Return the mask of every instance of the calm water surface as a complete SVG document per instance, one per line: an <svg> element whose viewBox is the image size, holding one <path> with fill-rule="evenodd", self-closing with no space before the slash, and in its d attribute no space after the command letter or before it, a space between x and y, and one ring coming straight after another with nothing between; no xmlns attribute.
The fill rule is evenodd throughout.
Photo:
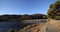
<svg viewBox="0 0 60 32"><path fill-rule="evenodd" d="M20 26L23 24L19 24L15 22L0 22L0 32L8 32L9 29L19 29L17 28L21 29L19 28L23 26Z"/></svg>

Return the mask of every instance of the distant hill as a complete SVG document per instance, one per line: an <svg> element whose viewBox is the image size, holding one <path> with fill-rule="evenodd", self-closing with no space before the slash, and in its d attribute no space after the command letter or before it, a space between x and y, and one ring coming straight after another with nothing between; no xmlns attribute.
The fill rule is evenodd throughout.
<svg viewBox="0 0 60 32"><path fill-rule="evenodd" d="M31 15L26 14L22 15L0 15L0 21L18 21L31 19L47 19L47 16L43 14L35 14Z"/></svg>

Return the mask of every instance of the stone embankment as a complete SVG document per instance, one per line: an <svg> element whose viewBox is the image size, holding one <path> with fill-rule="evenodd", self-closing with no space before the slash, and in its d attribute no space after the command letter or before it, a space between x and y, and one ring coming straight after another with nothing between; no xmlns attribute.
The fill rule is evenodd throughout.
<svg viewBox="0 0 60 32"><path fill-rule="evenodd" d="M44 29L45 22L44 24L40 23L42 24L36 24L30 25L26 27L23 29L22 29L19 31L17 32L42 32L45 31L46 27ZM43 28L43 31L42 30Z"/></svg>
<svg viewBox="0 0 60 32"><path fill-rule="evenodd" d="M17 32L60 32L60 20L55 20L51 19L49 22L45 23L36 24L30 25L19 31Z"/></svg>

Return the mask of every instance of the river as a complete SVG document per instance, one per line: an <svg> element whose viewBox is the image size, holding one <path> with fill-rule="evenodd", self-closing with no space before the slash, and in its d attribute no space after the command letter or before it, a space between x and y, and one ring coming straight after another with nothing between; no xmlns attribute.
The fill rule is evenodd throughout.
<svg viewBox="0 0 60 32"><path fill-rule="evenodd" d="M19 28L20 29L21 28L23 24L21 22L20 24L16 22L0 22L0 32L8 32L9 29L18 29Z"/></svg>

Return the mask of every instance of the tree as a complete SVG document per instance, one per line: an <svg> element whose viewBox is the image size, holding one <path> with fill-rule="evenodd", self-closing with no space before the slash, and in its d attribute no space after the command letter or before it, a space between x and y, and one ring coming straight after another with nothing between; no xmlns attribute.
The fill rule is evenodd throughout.
<svg viewBox="0 0 60 32"><path fill-rule="evenodd" d="M55 2L55 3L50 5L50 8L47 13L48 15L48 19L49 17L53 19L54 19L56 15L57 16L60 15L60 1L59 1ZM59 13L58 14L58 12L59 12Z"/></svg>
<svg viewBox="0 0 60 32"><path fill-rule="evenodd" d="M9 32L16 32L12 29L11 29L9 30L7 31Z"/></svg>
<svg viewBox="0 0 60 32"><path fill-rule="evenodd" d="M44 16L47 16L43 14L33 14L32 17L32 19L44 19Z"/></svg>
<svg viewBox="0 0 60 32"><path fill-rule="evenodd" d="M21 18L19 19L24 20L32 19L29 15L25 14L24 16L23 14Z"/></svg>

